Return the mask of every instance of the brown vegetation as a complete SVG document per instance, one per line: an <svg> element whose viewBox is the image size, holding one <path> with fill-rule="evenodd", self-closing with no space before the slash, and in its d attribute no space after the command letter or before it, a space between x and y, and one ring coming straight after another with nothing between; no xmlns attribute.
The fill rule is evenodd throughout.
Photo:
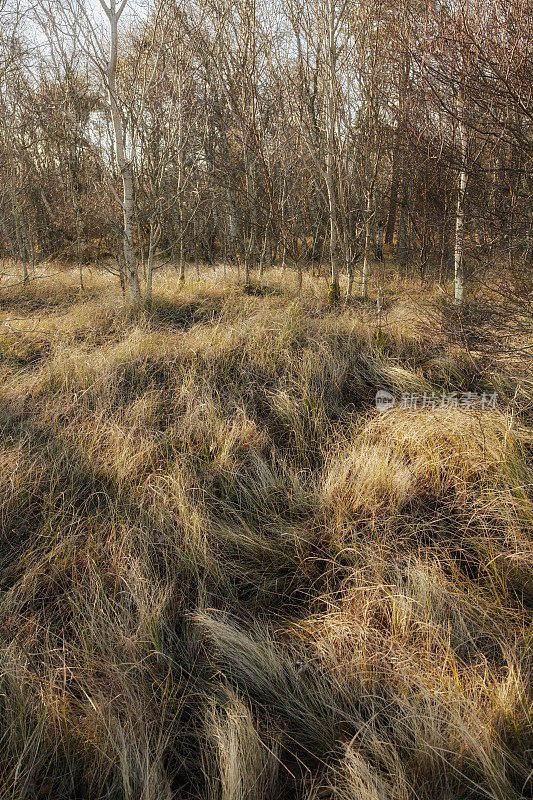
<svg viewBox="0 0 533 800"><path fill-rule="evenodd" d="M391 299L380 336L369 305L329 309L323 288L306 275L301 299L272 271L261 294L245 294L237 284L205 280L176 289L175 276L157 272L152 305L125 309L109 280L94 273L84 292L73 293L69 276L3 291L0 313L1 527L0 673L0 797L77 798L268 800L275 798L386 800L461 798L507 800L531 797L533 552L532 548L531 377L519 357L497 368L441 333L430 339L418 320L436 312L429 300ZM374 394L381 387L394 392L499 391L498 407L481 412L456 409L375 411Z"/></svg>

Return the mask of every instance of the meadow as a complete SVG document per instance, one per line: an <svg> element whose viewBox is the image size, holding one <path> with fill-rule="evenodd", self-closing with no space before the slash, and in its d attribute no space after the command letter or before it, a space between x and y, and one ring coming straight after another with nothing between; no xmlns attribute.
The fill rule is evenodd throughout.
<svg viewBox="0 0 533 800"><path fill-rule="evenodd" d="M305 274L301 298L294 277L271 270L262 285L244 291L234 275L206 272L180 286L173 271L155 273L152 303L126 307L115 279L93 270L79 290L76 270L3 290L0 296L0 799L161 800L196 798L204 800L519 800L533 797L533 492L533 378L530 361L519 348L501 358L458 334L453 308L437 293L397 284L387 295L380 325L373 300L330 308L323 282ZM433 407L376 411L374 394L382 388L395 395L498 394L495 408Z"/></svg>

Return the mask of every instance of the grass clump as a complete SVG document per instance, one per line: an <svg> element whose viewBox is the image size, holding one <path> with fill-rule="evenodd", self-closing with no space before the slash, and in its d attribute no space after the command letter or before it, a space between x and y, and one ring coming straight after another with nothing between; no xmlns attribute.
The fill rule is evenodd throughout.
<svg viewBox="0 0 533 800"><path fill-rule="evenodd" d="M0 460L0 636L1 794L11 798L200 798L222 800L324 797L365 800L457 797L501 800L531 797L532 714L530 613L533 607L531 436L528 426L529 384L502 369L492 372L443 336L428 342L401 300L389 304L386 334L377 341L363 307L329 307L307 278L299 300L267 274L262 292L249 293L204 282L180 287L159 273L151 306L123 310L105 280L93 275L88 292L75 294L67 289L47 288L5 299L0 314L12 327L0 350ZM481 412L453 409L375 411L375 391L429 393L481 391L497 386L500 407Z"/></svg>

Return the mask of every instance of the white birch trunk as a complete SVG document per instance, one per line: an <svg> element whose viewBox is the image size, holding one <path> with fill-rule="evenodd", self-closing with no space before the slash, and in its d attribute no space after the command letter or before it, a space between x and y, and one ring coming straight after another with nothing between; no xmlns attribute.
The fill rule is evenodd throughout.
<svg viewBox="0 0 533 800"><path fill-rule="evenodd" d="M328 13L327 46L328 54L327 117L326 183L328 195L330 223L330 266L331 274L329 298L330 302L338 302L340 294L339 285L339 277L337 257L337 209L334 178L335 155L334 151L335 139L335 64L336 60L335 47L335 0L328 0Z"/></svg>
<svg viewBox="0 0 533 800"><path fill-rule="evenodd" d="M110 27L110 51L107 72L108 89L115 144L115 151L117 163L121 176L123 188L123 241L125 270L130 300L134 302L140 299L140 290L137 265L133 244L133 174L131 161L127 159L125 151L124 130L121 116L117 101L116 84L116 74L118 51L118 21L127 1L122 1L117 11L116 0L110 0L110 6L99 0L108 18Z"/></svg>
<svg viewBox="0 0 533 800"><path fill-rule="evenodd" d="M467 181L466 161L467 157L467 137L466 128L464 122L464 98L462 89L460 89L458 99L458 108L461 164L459 175L456 216L454 264L455 284L454 298L456 305L460 306L463 302L464 290L464 272L463 255L464 233L464 204Z"/></svg>

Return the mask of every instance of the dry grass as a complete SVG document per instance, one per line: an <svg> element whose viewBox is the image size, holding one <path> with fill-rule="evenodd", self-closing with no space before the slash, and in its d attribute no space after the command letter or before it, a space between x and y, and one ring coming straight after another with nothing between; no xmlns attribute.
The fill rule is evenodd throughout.
<svg viewBox="0 0 533 800"><path fill-rule="evenodd" d="M331 310L325 305L323 287L306 276L302 299L295 298L296 286L272 273L262 294L245 295L235 282L210 275L177 291L174 275L158 273L152 307L125 310L113 283L94 272L82 294L70 274L3 291L0 309L0 461L0 717L0 798L77 798L251 800L278 798L357 800L532 798L532 613L533 605L531 385L511 372L489 370L443 336L426 339L404 296L389 305L385 329L378 338L371 305ZM493 386L501 393L498 410L374 411L374 392L486 391Z"/></svg>

